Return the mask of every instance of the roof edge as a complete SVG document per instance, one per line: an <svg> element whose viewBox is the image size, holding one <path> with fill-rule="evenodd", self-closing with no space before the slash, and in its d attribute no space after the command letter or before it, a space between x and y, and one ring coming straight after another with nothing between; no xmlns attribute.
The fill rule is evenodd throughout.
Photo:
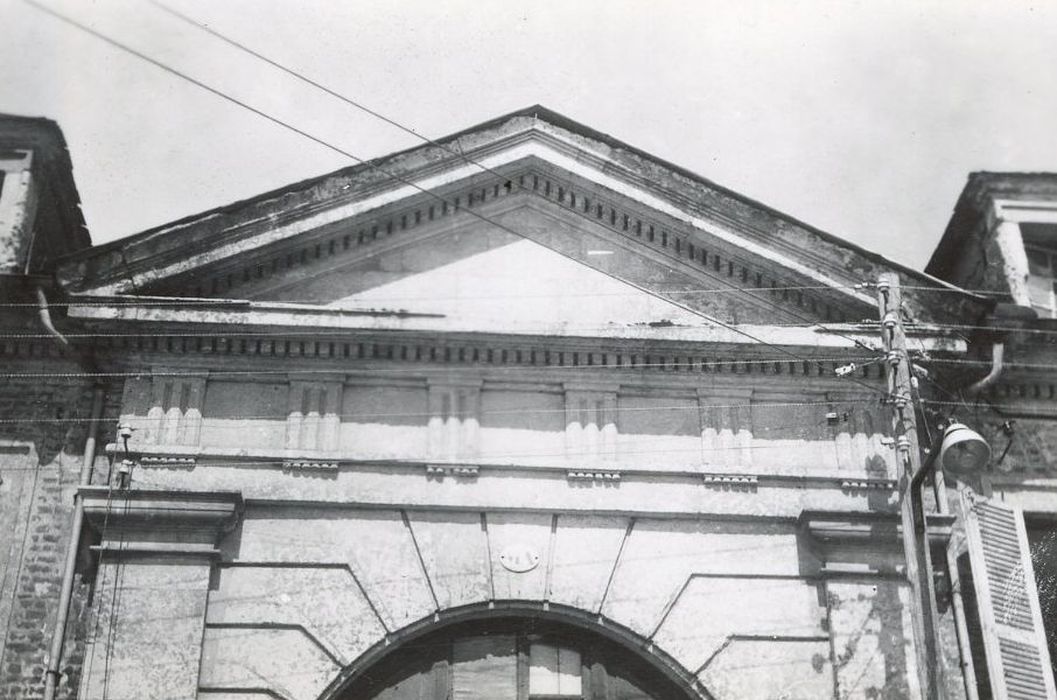
<svg viewBox="0 0 1057 700"><path fill-rule="evenodd" d="M979 300L984 299L926 272L918 270L809 224L791 215L721 185L693 171L651 154L630 144L539 104L534 104L501 115L435 139L424 139L422 143L378 157L267 191L251 197L189 215L98 246L64 256L67 261L124 247L130 243L173 228L187 225L196 221L219 215L235 213L249 206L313 187L336 177L348 177L416 152L454 142L466 136L498 127L516 118L533 117L558 128L627 153L637 158L657 165L681 177L710 189L727 198L754 208L794 226L831 244L848 250L872 262L949 290L962 291L969 297Z"/></svg>

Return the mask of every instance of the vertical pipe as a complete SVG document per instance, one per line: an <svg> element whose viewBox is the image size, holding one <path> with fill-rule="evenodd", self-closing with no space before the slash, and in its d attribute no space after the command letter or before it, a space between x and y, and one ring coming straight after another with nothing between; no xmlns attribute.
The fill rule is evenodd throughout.
<svg viewBox="0 0 1057 700"><path fill-rule="evenodd" d="M965 615L964 601L961 592L961 586L955 553L947 546L945 551L951 594L952 607L957 639L959 645L960 663L967 700L978 700L974 662L972 658L969 633ZM939 514L946 514L950 511L943 472L941 465L936 465L934 475L934 488ZM935 445L930 459L935 459L940 447Z"/></svg>
<svg viewBox="0 0 1057 700"><path fill-rule="evenodd" d="M70 541L67 550L60 592L56 623L51 642L45 674L44 700L54 700L58 684L61 660L72 595L73 580L80 537L83 527L84 511L80 493L75 493L74 514ZM90 484L97 445L98 424L102 414L105 392L101 383L93 386L93 394L83 458L78 483L79 488ZM70 349L72 345L53 324L44 289L38 286L36 290L40 322L45 329L63 348ZM90 373L96 371L82 354L80 359Z"/></svg>
<svg viewBox="0 0 1057 700"><path fill-rule="evenodd" d="M83 527L84 510L81 496L78 492L75 496L74 514L71 534L67 550L60 592L59 605L52 637L45 676L44 700L54 700L59 680L61 660L71 603L73 583L79 541ZM88 431L78 485L82 487L90 484L97 443L98 426L103 410L104 388L98 384L94 389Z"/></svg>

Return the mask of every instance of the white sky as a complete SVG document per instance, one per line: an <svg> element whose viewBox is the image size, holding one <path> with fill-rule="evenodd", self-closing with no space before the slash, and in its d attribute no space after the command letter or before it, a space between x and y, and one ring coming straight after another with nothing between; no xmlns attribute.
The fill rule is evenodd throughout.
<svg viewBox="0 0 1057 700"><path fill-rule="evenodd" d="M277 2L166 0L171 6L432 138L441 136L536 102L865 247L919 268L927 261L970 170L1057 171L1057 3L960 2L621 2L616 0L547 2ZM0 111L55 118L66 134L89 227L97 244L350 164L344 158L102 43L16 0L0 0L5 33L0 46ZM326 96L164 13L147 2L40 1L360 156L373 157L418 144L415 138Z"/></svg>

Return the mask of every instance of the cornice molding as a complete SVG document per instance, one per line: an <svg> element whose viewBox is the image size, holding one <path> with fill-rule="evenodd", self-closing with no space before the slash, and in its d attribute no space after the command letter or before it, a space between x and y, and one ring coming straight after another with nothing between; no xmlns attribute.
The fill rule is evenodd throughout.
<svg viewBox="0 0 1057 700"><path fill-rule="evenodd" d="M896 493L897 483L890 480L865 478L854 480L840 474L818 475L787 474L762 471L715 471L714 465L709 472L691 468L630 467L598 464L570 459L565 467L559 464L516 464L466 460L451 462L417 459L411 460L345 457L332 452L325 461L309 456L299 458L291 457L287 449L260 449L203 447L195 449L196 469L210 469L214 460L225 465L243 465L252 469L282 471L294 479L319 467L319 474L333 478L340 472L363 470L374 472L387 471L395 478L424 474L436 481L451 476L473 481L483 475L522 475L566 480L572 485L585 482L614 483L628 481L683 481L712 489L755 491L761 488L827 488L858 501L863 494L876 491L887 499ZM129 456L138 469L153 469L158 462L144 462L143 456L164 457L172 449L165 446L141 446ZM121 454L123 449L110 442L105 448L106 454ZM189 453L181 447L176 453L185 459ZM303 468L290 467L291 461L308 465ZM848 485L853 483L867 484L868 488Z"/></svg>
<svg viewBox="0 0 1057 700"><path fill-rule="evenodd" d="M238 226L255 227L261 231L211 239L211 250L188 259L184 247L175 247L165 253L114 262L111 282L95 288L96 292L128 293L133 279L140 288L153 289L165 279L174 280L193 272L199 280L203 269L213 267L215 273L183 291L197 297L224 294L243 285L334 257L357 254L406 231L500 199L521 196L549 202L613 231L674 259L695 262L703 279L726 276L737 279L740 285L781 287L801 285L807 280L830 285L846 307L833 307L832 297L817 297L811 292L782 292L782 301L816 311L820 320L840 320L854 308L872 302L864 295L783 254L777 256L740 233L724 232L693 215L691 224L685 211L649 197L635 197L610 178L613 167L593 165L601 173L572 172L585 167L582 156L562 165L543 157L539 136L519 146L531 146L520 159L501 164L503 180L490 173L444 184L441 201L417 196L386 202L374 207L331 201L317 213L304 208ZM322 218L317 227L306 223L311 217ZM287 228L295 230L286 235L279 233ZM819 267L826 261L815 255ZM558 150L549 140L546 148ZM760 268L761 257L769 262ZM797 250L801 257L811 253Z"/></svg>
<svg viewBox="0 0 1057 700"><path fill-rule="evenodd" d="M219 555L217 544L222 534L231 530L240 518L243 507L241 495L236 492L204 492L148 490L119 490L96 486L79 488L78 495L82 500L87 521L100 533L101 541L95 550L115 554L147 554L215 557Z"/></svg>
<svg viewBox="0 0 1057 700"><path fill-rule="evenodd" d="M247 336L194 333L182 336L174 332L157 335L102 337L94 344L99 362L144 363L143 374L150 374L150 365L180 364L182 373L211 371L223 375L225 362L259 361L261 370L293 360L305 364L297 369L307 381L336 381L376 363L419 366L425 380L441 371L459 368L486 371L490 368L523 369L530 373L547 367L567 372L580 368L584 372L611 371L706 377L767 377L769 381L815 382L820 390L836 390L842 385L834 371L847 361L833 357L856 348L826 348L828 356L786 361L760 358L759 353L769 351L766 346L735 346L707 341L616 337L597 339L578 337L472 337L468 334L456 335L421 334L417 339L408 333L364 336L350 328L354 340L321 340L303 336L281 341L265 331L256 337L251 330ZM615 383L612 378L599 382L582 376L568 379L568 390L608 391ZM884 367L877 363L858 375L859 380L882 382ZM709 386L706 391L735 395L750 390ZM432 382L446 383L441 376ZM395 383L408 383L408 377Z"/></svg>
<svg viewBox="0 0 1057 700"><path fill-rule="evenodd" d="M823 548L868 545L885 545L891 547L897 546L903 531L896 513L849 513L806 511L801 516L799 522L801 529ZM956 516L952 514L928 513L926 518L929 541L933 547L945 546L951 537Z"/></svg>

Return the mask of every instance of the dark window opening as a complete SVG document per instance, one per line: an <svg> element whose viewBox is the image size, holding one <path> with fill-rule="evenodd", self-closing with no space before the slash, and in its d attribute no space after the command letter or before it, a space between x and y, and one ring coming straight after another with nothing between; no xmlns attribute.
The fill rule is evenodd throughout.
<svg viewBox="0 0 1057 700"><path fill-rule="evenodd" d="M587 698L613 700L688 700L689 695L641 657L613 641L575 627L545 620L503 618L463 623L412 639L391 651L343 691L339 700L506 700L579 700Z"/></svg>
<svg viewBox="0 0 1057 700"><path fill-rule="evenodd" d="M1057 681L1057 522L1024 518L1037 589L1040 609L1049 651L1052 672Z"/></svg>

